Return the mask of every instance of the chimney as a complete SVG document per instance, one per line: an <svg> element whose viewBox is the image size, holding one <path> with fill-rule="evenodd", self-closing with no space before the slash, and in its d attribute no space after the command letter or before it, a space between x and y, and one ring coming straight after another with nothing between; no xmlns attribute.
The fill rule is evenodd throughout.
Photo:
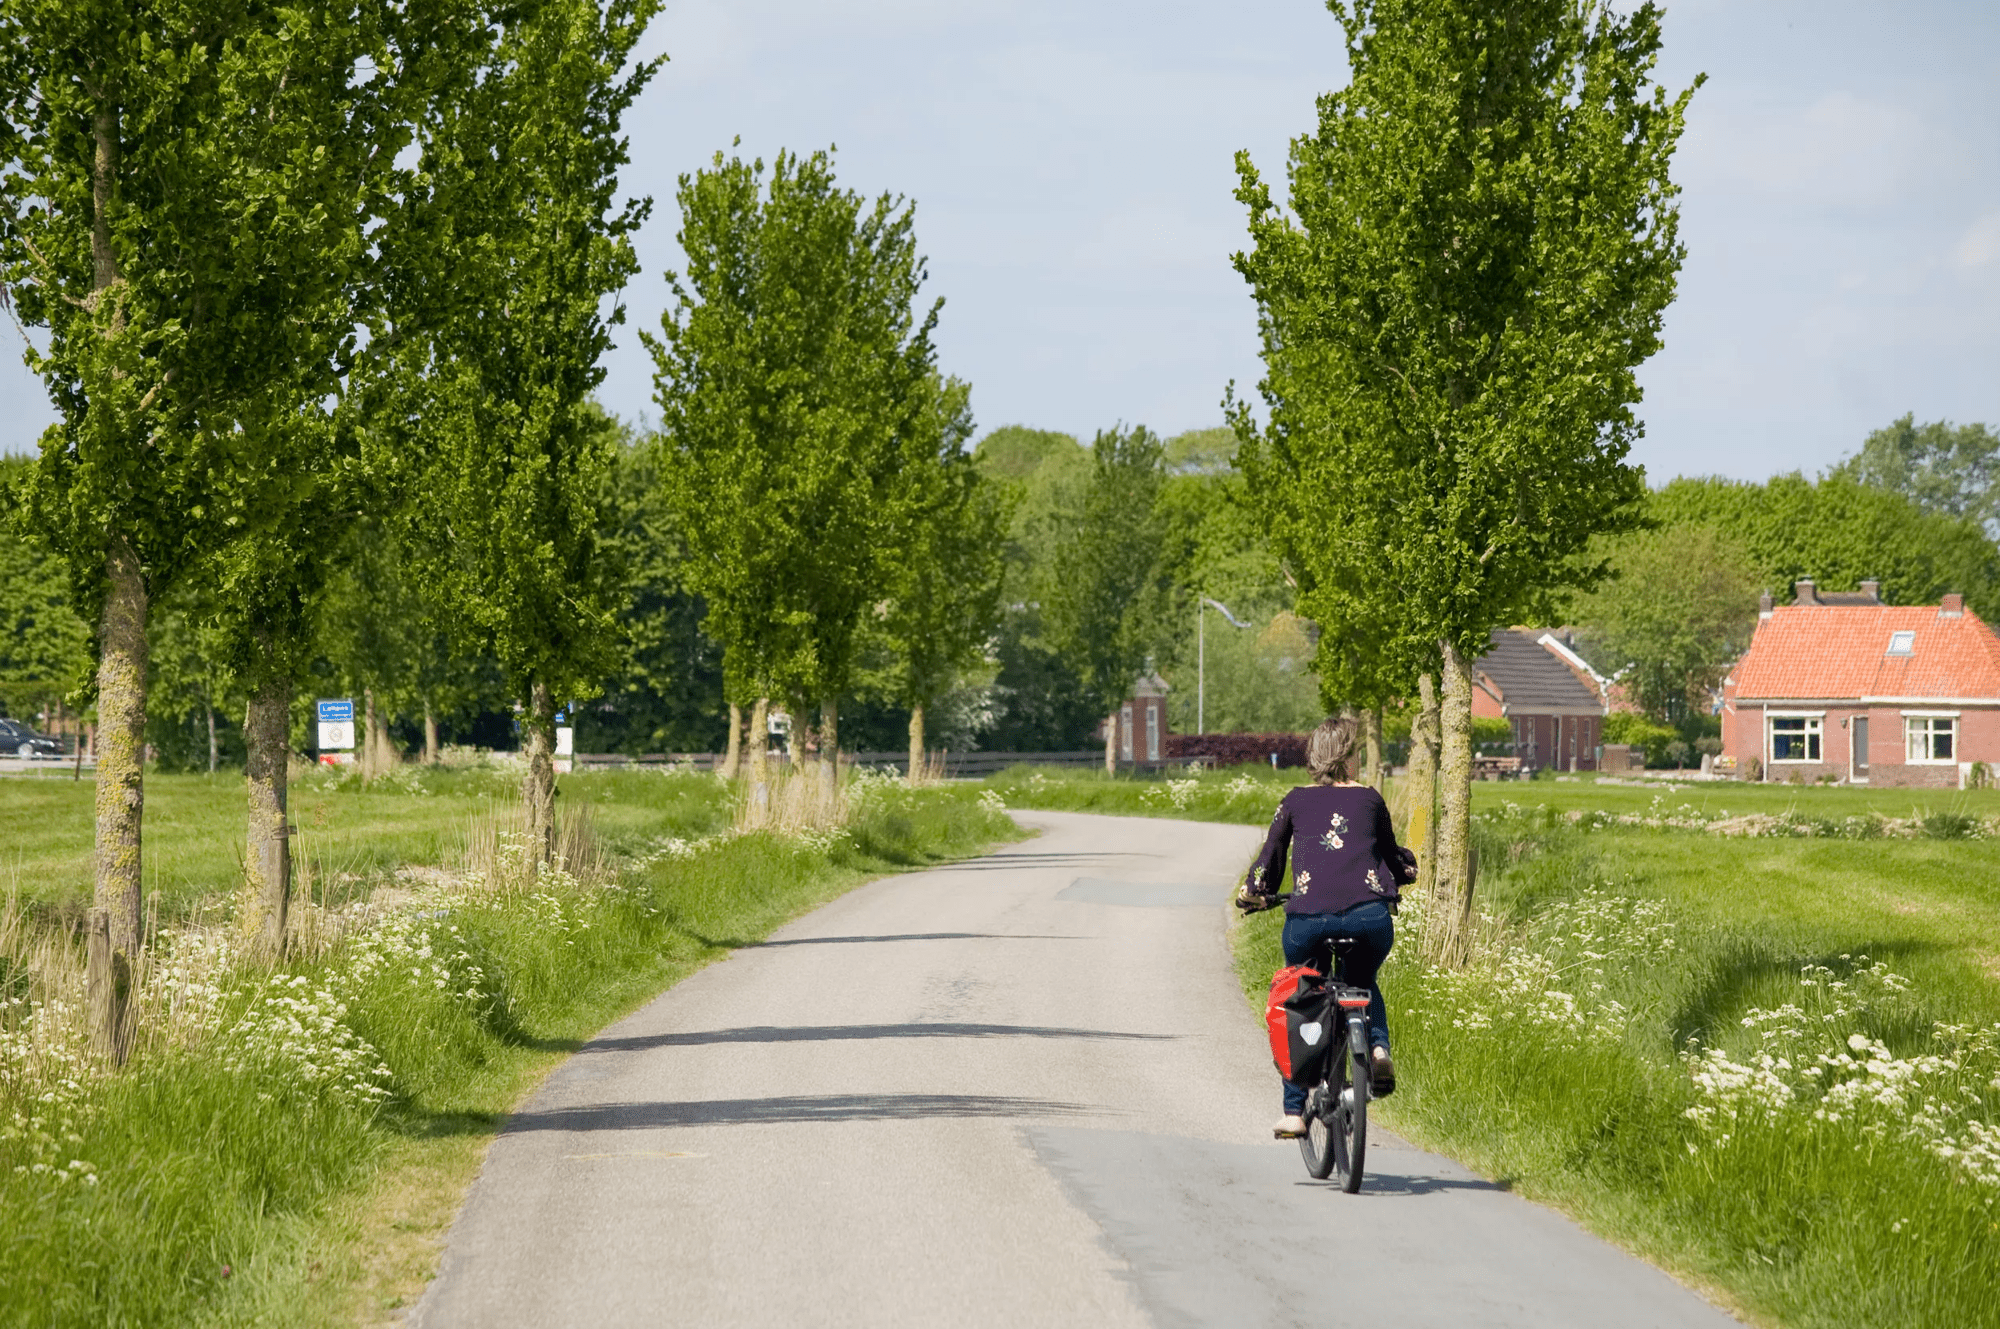
<svg viewBox="0 0 2000 1329"><path fill-rule="evenodd" d="M1773 612L1773 597L1768 590L1761 594L1759 601L1759 620L1771 618Z"/></svg>
<svg viewBox="0 0 2000 1329"><path fill-rule="evenodd" d="M1815 605L1819 603L1814 581L1810 578L1804 578L1795 582L1795 604L1800 606Z"/></svg>
<svg viewBox="0 0 2000 1329"><path fill-rule="evenodd" d="M1860 591L1872 602L1880 603L1879 589L1880 585L1879 579L1865 579L1859 582Z"/></svg>
<svg viewBox="0 0 2000 1329"><path fill-rule="evenodd" d="M1963 593L1946 593L1942 598L1939 611L1939 618L1953 618L1962 617L1964 612Z"/></svg>

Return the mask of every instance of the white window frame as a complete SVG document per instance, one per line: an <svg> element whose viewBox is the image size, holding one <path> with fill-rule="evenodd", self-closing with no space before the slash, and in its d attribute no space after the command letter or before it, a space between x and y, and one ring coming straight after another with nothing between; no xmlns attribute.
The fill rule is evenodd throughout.
<svg viewBox="0 0 2000 1329"><path fill-rule="evenodd" d="M1903 658L1914 656L1914 639L1916 634L1914 630L1900 630L1892 632L1889 645L1885 650L1885 655L1894 657ZM1902 649L1897 649L1900 642Z"/></svg>
<svg viewBox="0 0 2000 1329"><path fill-rule="evenodd" d="M1782 711L1770 710L1765 713L1765 743L1767 764L1803 765L1808 764L1825 764L1825 711ZM1818 756L1779 758L1775 756L1776 734L1772 721L1781 720L1802 720L1806 722L1800 737L1812 741L1806 745L1818 748Z"/></svg>
<svg viewBox="0 0 2000 1329"><path fill-rule="evenodd" d="M1132 703L1128 702L1122 705L1119 717L1119 743L1120 759L1131 763L1135 758L1135 744L1133 731L1134 709Z"/></svg>
<svg viewBox="0 0 2000 1329"><path fill-rule="evenodd" d="M1954 766L1959 764L1959 727L1960 711L1902 711L1905 731L1905 760L1908 765ZM1913 722L1921 722L1925 727L1926 741L1924 745L1927 754L1935 751L1934 739L1939 730L1936 726L1936 721L1946 721L1951 738L1951 756L1915 755Z"/></svg>

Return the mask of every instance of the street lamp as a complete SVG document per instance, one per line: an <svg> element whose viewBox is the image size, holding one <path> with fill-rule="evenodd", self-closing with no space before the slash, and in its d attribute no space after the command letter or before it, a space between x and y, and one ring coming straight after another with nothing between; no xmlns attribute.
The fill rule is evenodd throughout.
<svg viewBox="0 0 2000 1329"><path fill-rule="evenodd" d="M1205 608L1213 607L1233 626L1239 629L1252 627L1249 622L1240 620L1225 606L1218 601L1204 597L1197 597L1198 641L1197 734L1205 733Z"/></svg>

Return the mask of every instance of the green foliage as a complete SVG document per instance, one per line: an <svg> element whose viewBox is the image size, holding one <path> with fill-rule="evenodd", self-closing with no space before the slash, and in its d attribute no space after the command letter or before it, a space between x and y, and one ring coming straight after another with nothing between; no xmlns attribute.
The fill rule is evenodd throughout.
<svg viewBox="0 0 2000 1329"><path fill-rule="evenodd" d="M1636 712L1614 711L1605 717L1602 728L1602 741L1607 744L1628 745L1643 754L1645 766L1667 765L1668 747L1682 737L1677 729Z"/></svg>
<svg viewBox="0 0 2000 1329"><path fill-rule="evenodd" d="M1592 581L1600 569L1585 555L1590 535L1630 525L1644 488L1625 456L1638 433L1636 369L1655 349L1682 255L1669 165L1690 93L1671 98L1650 80L1660 43L1658 11L1648 4L1629 14L1556 0L1500 8L1473 0L1362 0L1333 8L1345 28L1351 83L1321 99L1318 132L1292 144L1288 214L1243 154L1238 195L1249 209L1253 249L1235 260L1258 299L1267 373L1260 387L1271 415L1261 432L1236 408L1242 465L1267 507L1273 544L1300 579L1300 608L1323 627L1320 667L1330 695L1371 702L1400 691L1443 639L1476 657L1493 627L1540 618L1555 590Z"/></svg>
<svg viewBox="0 0 2000 1329"><path fill-rule="evenodd" d="M1011 521L1008 492L988 481L965 445L973 430L966 384L931 377L928 402L905 434L899 483L892 501L893 526L885 533L889 595L879 611L882 631L894 648L892 695L903 707L929 707L963 674L983 664L996 625L1004 575L1005 534Z"/></svg>
<svg viewBox="0 0 2000 1329"><path fill-rule="evenodd" d="M1946 591L1964 592L1969 606L1986 618L2000 614L2000 551L1973 520L1926 512L1906 496L1836 472L1815 482L1794 471L1761 484L1712 477L1675 479L1649 497L1648 514L1667 524L1709 524L1741 543L1757 570L1782 601L1794 580L1811 577L1823 591L1853 590L1863 578L1879 580L1883 599L1894 604L1934 603Z"/></svg>
<svg viewBox="0 0 2000 1329"><path fill-rule="evenodd" d="M722 750L727 738L721 646L703 631L704 602L687 585L688 548L659 476L659 453L654 440L622 431L619 449L607 474L600 500L601 548L619 588L615 617L623 636L624 668L607 679L601 700L579 707L574 717L577 751L643 753Z"/></svg>
<svg viewBox="0 0 2000 1329"><path fill-rule="evenodd" d="M1909 413L1886 428L1870 433L1859 452L1835 468L1831 474L1902 495L1927 513L1972 520L2000 539L2000 436L1982 422L1956 426L1945 420L1917 426Z"/></svg>
<svg viewBox="0 0 2000 1329"><path fill-rule="evenodd" d="M1575 602L1576 621L1589 632L1601 668L1618 676L1634 700L1653 717L1672 720L1707 711L1710 695L1745 648L1755 624L1759 573L1744 543L1724 528L1703 524L1680 524L1626 534L1603 545L1615 576Z"/></svg>
<svg viewBox="0 0 2000 1329"><path fill-rule="evenodd" d="M659 0L545 0L498 12L475 62L427 108L417 136L421 157L382 233L382 250L393 277L379 351L363 368L370 463L410 506L408 550L430 554L421 573L500 662L518 698L543 685L559 700L592 695L616 662L613 592L597 550L596 501L617 446L617 430L589 400L623 308L609 302L638 267L631 237L649 213L650 200L617 201L619 169L629 160L621 120L659 67L660 59L627 64Z"/></svg>
<svg viewBox="0 0 2000 1329"><path fill-rule="evenodd" d="M887 533L894 529L904 448L940 438L932 340L938 305L918 317L916 302L926 272L916 249L912 207L885 194L871 204L836 185L829 153L780 154L771 169L717 153L711 167L679 180L685 276L669 276L677 304L663 316L660 336L644 338L655 360L666 493L692 553L686 576L706 604L705 628L726 646L730 696L739 702L768 692L790 700L796 709L849 690L863 614L882 596Z"/></svg>
<svg viewBox="0 0 2000 1329"><path fill-rule="evenodd" d="M87 686L92 660L90 629L73 611L63 564L33 537L25 522L4 520L18 513L20 489L29 477L31 463L20 458L0 458L0 544L0 706L17 719Z"/></svg>
<svg viewBox="0 0 2000 1329"><path fill-rule="evenodd" d="M1065 515L1068 532L1043 568L1037 589L1046 641L1072 665L1097 715L1109 714L1129 693L1157 638L1168 595L1160 556L1161 524L1157 506L1163 482L1163 450L1158 437L1142 427L1100 431L1093 442L1091 478L1078 506Z"/></svg>

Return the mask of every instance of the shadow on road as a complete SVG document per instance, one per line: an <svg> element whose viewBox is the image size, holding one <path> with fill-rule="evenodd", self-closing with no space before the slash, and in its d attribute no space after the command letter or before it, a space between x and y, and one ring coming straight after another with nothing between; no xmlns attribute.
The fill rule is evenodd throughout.
<svg viewBox="0 0 2000 1329"><path fill-rule="evenodd" d="M1057 868L1143 862L1166 859L1166 855L1122 852L1060 852L1056 853L1004 853L944 866L937 870L941 873L951 873L985 871L1013 871L1022 868Z"/></svg>
<svg viewBox="0 0 2000 1329"><path fill-rule="evenodd" d="M917 1094L857 1094L681 1102L631 1102L518 1113L507 1122L502 1135L536 1131L617 1131L682 1126L964 1118L1061 1118L1102 1114L1103 1109L1079 1104L1006 1096Z"/></svg>
<svg viewBox="0 0 2000 1329"><path fill-rule="evenodd" d="M1136 1033L1072 1028L948 1022L902 1024L786 1027L761 1026L598 1039L580 1049L585 1053L644 1050L667 1047L746 1043L755 1044L850 1041L895 1038L968 1038L1013 1037L1054 1039L1171 1041L1175 1035Z"/></svg>
<svg viewBox="0 0 2000 1329"><path fill-rule="evenodd" d="M1096 940L1091 937L1061 934L1000 934L957 932L842 936L804 938L753 943L750 949L830 944L859 944L883 942L976 939L1062 940L1071 941Z"/></svg>
<svg viewBox="0 0 2000 1329"><path fill-rule="evenodd" d="M1347 1197L1334 1182L1301 1181L1295 1184L1303 1188L1323 1190L1342 1199L1378 1197L1420 1197L1449 1191L1508 1192L1513 1188L1504 1181L1496 1182L1478 1178L1451 1178L1421 1175L1409 1176L1382 1173L1371 1168L1366 1170L1362 1189L1357 1197Z"/></svg>

